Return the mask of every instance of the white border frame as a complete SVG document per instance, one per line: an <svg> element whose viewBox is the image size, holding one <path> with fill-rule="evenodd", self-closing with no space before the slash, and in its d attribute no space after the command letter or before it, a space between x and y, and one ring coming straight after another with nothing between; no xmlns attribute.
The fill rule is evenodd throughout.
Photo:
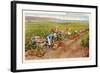
<svg viewBox="0 0 100 73"><path fill-rule="evenodd" d="M95 42L96 44L95 40L96 36L94 35L96 31L95 30L95 22L97 22L93 19L97 19L95 17L95 11L96 13L95 9L85 8L69 7L65 6L67 7L52 6L38 5L19 4L17 4L17 49L16 47L17 51L17 68L18 70L23 69L32 69L45 68L60 67L64 67L68 66L66 67L74 66L89 65L94 65L95 63L95 49L96 45ZM53 60L55 59L51 60L53 59L49 60L33 60L29 62L25 63L22 63L22 58L21 60L22 56L22 46L24 43L22 44L23 41L20 40L22 40L22 23L24 24L23 21L24 23L24 18L22 21L22 11L23 9L38 10L46 10L51 11L49 10L53 11L51 10L58 11L63 11L61 10L66 11L80 12L84 12L91 13L90 16L89 24L90 26L89 25L90 31L90 48L93 48L89 50L91 51L90 53L90 57L88 58L75 58L71 59L73 58L69 59L57 59ZM24 27L26 26L23 26L23 28ZM24 29L23 30L24 32Z"/></svg>

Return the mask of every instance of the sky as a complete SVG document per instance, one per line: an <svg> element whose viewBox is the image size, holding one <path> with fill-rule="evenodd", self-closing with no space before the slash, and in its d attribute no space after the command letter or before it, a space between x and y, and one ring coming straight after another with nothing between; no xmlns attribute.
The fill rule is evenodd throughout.
<svg viewBox="0 0 100 73"><path fill-rule="evenodd" d="M29 16L40 17L45 17L54 18L62 20L76 20L85 21L89 21L89 13L85 13L75 12L54 12L40 11L24 11L25 15L25 16Z"/></svg>

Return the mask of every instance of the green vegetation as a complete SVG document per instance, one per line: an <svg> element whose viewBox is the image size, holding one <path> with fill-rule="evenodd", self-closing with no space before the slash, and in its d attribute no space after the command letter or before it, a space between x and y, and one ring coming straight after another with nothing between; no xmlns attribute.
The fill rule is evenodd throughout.
<svg viewBox="0 0 100 73"><path fill-rule="evenodd" d="M27 50L32 48L32 49L36 48L36 45L32 45L35 44L31 42L31 38L34 36L39 36L43 38L46 38L48 34L52 33L51 29L52 29L56 26L58 26L60 30L65 30L65 28L67 32L68 31L72 32L72 34L77 34L73 31L78 30L78 31L83 30L88 28L88 24L75 22L76 23L62 23L48 22L47 21L43 22L42 21L40 22L26 22L25 27L25 48L26 52ZM60 35L58 36L58 40L60 40L64 39L64 36ZM84 40L82 40L82 45L84 46L88 46L86 45L88 42L84 44Z"/></svg>
<svg viewBox="0 0 100 73"><path fill-rule="evenodd" d="M80 30L82 30L88 28L88 25L83 23L61 23L47 22L37 22L31 23L33 22L29 22L27 23L26 21L25 30L26 34L26 38L29 37L33 37L31 36L36 35L40 36L45 37L49 34L52 33L51 30L53 28L56 26L58 26L60 30L65 30L66 26L67 27L69 31Z"/></svg>
<svg viewBox="0 0 100 73"><path fill-rule="evenodd" d="M89 34L88 34L84 36L81 41L81 45L85 48L89 48Z"/></svg>

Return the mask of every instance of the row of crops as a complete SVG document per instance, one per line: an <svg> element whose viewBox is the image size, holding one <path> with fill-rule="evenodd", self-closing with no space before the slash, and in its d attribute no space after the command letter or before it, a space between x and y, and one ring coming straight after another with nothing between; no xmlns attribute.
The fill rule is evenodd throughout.
<svg viewBox="0 0 100 73"><path fill-rule="evenodd" d="M88 29L88 24L76 23L59 23L45 22L40 22L34 23L28 22L27 24L26 22L25 29L25 51L27 51L31 49L35 49L33 50L37 51L38 55L39 56L43 55L45 51L45 50L47 47L47 43L45 42L44 45L40 46L37 46L36 43L32 43L31 38L36 36L40 36L43 41L46 41L46 39L47 35L52 33L51 29L56 26L58 26L60 30L65 30L65 32L68 32L68 30L71 34L70 35L66 34L61 35L63 34L59 34L58 33L57 38L55 42L57 41L61 41L65 39L67 37L68 40L70 37L75 35L79 33L81 30ZM81 43L82 46L84 47L88 47L89 45L89 38L87 34L86 36L82 38ZM67 27L69 29L64 29Z"/></svg>

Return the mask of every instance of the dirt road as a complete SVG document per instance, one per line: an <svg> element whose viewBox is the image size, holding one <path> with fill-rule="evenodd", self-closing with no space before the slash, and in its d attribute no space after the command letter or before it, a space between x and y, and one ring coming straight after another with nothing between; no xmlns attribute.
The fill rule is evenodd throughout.
<svg viewBox="0 0 100 73"><path fill-rule="evenodd" d="M83 48L80 44L82 36L83 38L84 36L85 35L87 31L86 31L79 33L79 34L74 36L73 38L66 40L66 38L63 42L62 40L58 45L57 43L58 47L56 48L49 48L47 49L45 54L43 55L45 56L39 57L32 55L34 56L28 56L27 55L26 60L33 59L51 59L55 58L53 59L58 58L75 58L84 57L88 57L89 55L89 49L87 48Z"/></svg>

